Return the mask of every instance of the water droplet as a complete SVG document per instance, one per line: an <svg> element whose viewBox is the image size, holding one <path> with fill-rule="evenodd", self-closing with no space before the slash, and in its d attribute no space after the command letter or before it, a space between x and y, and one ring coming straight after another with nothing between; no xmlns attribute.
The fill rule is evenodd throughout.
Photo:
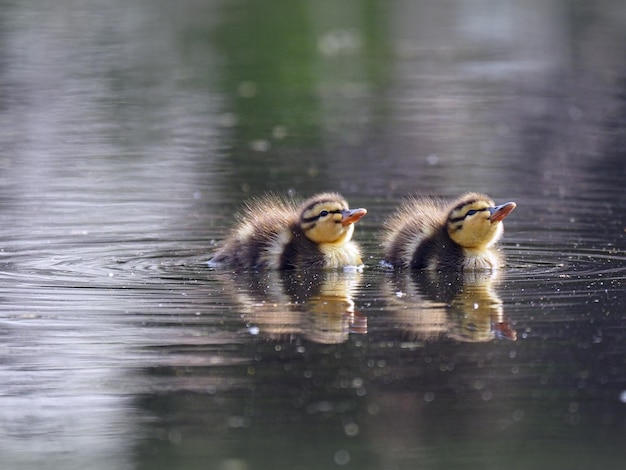
<svg viewBox="0 0 626 470"><path fill-rule="evenodd" d="M182 433L177 429L172 429L168 431L167 436L169 441L173 444L180 444L182 441Z"/></svg>
<svg viewBox="0 0 626 470"><path fill-rule="evenodd" d="M354 423L347 423L344 427L344 431L347 436L352 437L356 436L359 432L359 428L358 424Z"/></svg>
<svg viewBox="0 0 626 470"><path fill-rule="evenodd" d="M432 166L434 166L438 164L439 162L439 157L435 154L431 154L427 156L427 163Z"/></svg>
<svg viewBox="0 0 626 470"><path fill-rule="evenodd" d="M334 460L337 465L345 465L349 463L350 459L350 455L348 451L343 449L341 449L336 452L334 456Z"/></svg>
<svg viewBox="0 0 626 470"><path fill-rule="evenodd" d="M244 81L239 84L238 91L240 96L244 98L250 98L256 95L257 91L257 86L254 82L250 81Z"/></svg>
<svg viewBox="0 0 626 470"><path fill-rule="evenodd" d="M278 125L273 128L272 133L273 138L278 139L276 140L284 139L287 135L287 131L285 126Z"/></svg>
<svg viewBox="0 0 626 470"><path fill-rule="evenodd" d="M226 459L221 461L218 465L217 470L246 470L249 468L248 464L245 460L237 459Z"/></svg>
<svg viewBox="0 0 626 470"><path fill-rule="evenodd" d="M250 149L254 151L261 152L267 152L271 147L270 142L264 139L258 139L251 141L249 144Z"/></svg>

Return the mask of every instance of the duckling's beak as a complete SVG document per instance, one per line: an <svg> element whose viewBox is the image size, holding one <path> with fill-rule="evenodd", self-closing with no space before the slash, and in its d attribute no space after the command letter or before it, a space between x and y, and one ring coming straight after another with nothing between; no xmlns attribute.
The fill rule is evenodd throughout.
<svg viewBox="0 0 626 470"><path fill-rule="evenodd" d="M516 202L507 202L507 203L491 208L490 209L491 216L490 214L489 220L493 223L501 221L516 208Z"/></svg>
<svg viewBox="0 0 626 470"><path fill-rule="evenodd" d="M357 208L359 209L347 210L342 211L342 215L341 224L345 226L352 224L360 220L367 212L367 210L363 208Z"/></svg>

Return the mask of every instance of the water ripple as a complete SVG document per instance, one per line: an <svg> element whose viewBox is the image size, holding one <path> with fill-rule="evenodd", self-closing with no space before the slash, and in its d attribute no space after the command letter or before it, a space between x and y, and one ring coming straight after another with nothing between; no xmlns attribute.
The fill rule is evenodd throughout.
<svg viewBox="0 0 626 470"><path fill-rule="evenodd" d="M595 248L560 250L543 246L530 246L518 247L507 251L507 261L509 268L508 272L511 277L516 278L542 277L555 276L559 279L579 279L585 277L602 277L606 279L623 279L626 274L626 252L613 248Z"/></svg>

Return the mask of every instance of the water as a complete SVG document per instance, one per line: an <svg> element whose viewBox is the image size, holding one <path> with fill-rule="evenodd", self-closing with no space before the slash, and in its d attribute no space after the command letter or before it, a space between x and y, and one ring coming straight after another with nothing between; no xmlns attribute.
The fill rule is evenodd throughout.
<svg viewBox="0 0 626 470"><path fill-rule="evenodd" d="M519 2L496 5L485 2L213 2L95 1L88 4L30 1L1 3L0 30L0 462L8 469L249 469L568 468L622 468L626 422L626 322L625 61L626 20L620 2ZM305 196L323 190L340 190L353 205L369 209L355 233L366 254L364 273L217 273L207 268L208 255L225 233L243 199L269 190ZM470 189L489 193L497 202L516 201L502 244L509 266L497 276L396 274L379 269L378 227L404 195L418 191L452 197Z"/></svg>

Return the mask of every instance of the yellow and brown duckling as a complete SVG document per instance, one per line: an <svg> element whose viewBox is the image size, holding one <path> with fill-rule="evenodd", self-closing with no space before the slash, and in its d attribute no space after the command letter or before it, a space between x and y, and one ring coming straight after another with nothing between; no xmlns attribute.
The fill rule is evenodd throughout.
<svg viewBox="0 0 626 470"><path fill-rule="evenodd" d="M385 254L385 261L397 268L405 268L439 270L460 269L496 269L504 263L500 254L492 248L503 234L502 220L515 209L516 203L510 202L497 206L488 196L477 193L466 193L450 203L438 199L427 197L412 198L405 201L399 209L387 219L382 237Z"/></svg>
<svg viewBox="0 0 626 470"><path fill-rule="evenodd" d="M237 269L278 269L338 268L363 265L360 250L357 244L351 240L354 230L354 224L366 214L366 209L360 208L351 210L343 197L335 193L320 193L299 204L273 195L268 195L252 201L247 204L241 219L210 261L210 265L217 267L222 266Z"/></svg>

